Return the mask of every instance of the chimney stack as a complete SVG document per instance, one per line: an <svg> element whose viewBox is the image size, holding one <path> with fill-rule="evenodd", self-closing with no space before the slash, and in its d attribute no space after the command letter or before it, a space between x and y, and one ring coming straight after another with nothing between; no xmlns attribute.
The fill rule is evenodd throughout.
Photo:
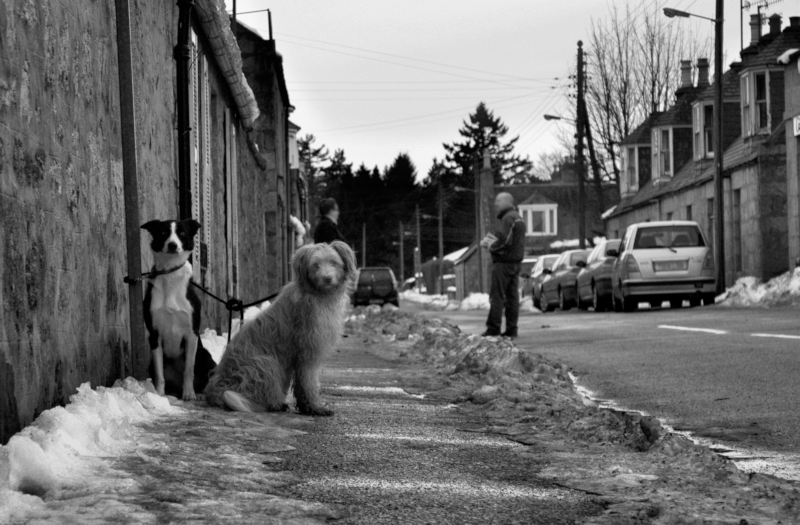
<svg viewBox="0 0 800 525"><path fill-rule="evenodd" d="M782 16L776 13L769 17L769 26L771 35L775 35L780 34L782 26Z"/></svg>
<svg viewBox="0 0 800 525"><path fill-rule="evenodd" d="M789 18L790 22L790 27L795 28L796 28L800 27L800 16L794 16Z"/></svg>
<svg viewBox="0 0 800 525"><path fill-rule="evenodd" d="M750 45L756 45L761 37L761 27L760 14L754 14L750 16L751 40Z"/></svg>
<svg viewBox="0 0 800 525"><path fill-rule="evenodd" d="M698 76L697 87L705 87L709 85L709 62L707 58L698 58L696 66L698 70Z"/></svg>
<svg viewBox="0 0 800 525"><path fill-rule="evenodd" d="M681 89L693 87L692 80L692 64L690 60L681 60L681 83L680 87Z"/></svg>

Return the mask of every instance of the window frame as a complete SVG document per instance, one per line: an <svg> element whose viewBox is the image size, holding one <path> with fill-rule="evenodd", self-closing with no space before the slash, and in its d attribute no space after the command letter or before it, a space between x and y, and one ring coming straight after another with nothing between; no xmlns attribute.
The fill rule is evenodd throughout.
<svg viewBox="0 0 800 525"><path fill-rule="evenodd" d="M525 222L526 226L526 237L543 237L556 236L558 231L558 215L557 213L558 205L554 203L552 204L534 204L520 205L519 210L520 214ZM533 213L541 213L544 230L539 232L533 230Z"/></svg>
<svg viewBox="0 0 800 525"><path fill-rule="evenodd" d="M626 146L626 174L628 187L630 191L638 191L638 146L634 145L632 146ZM633 155L631 159L631 151Z"/></svg>
<svg viewBox="0 0 800 525"><path fill-rule="evenodd" d="M750 74L749 72L742 74L740 84L741 115L742 121L741 123L742 127L743 136L747 137L752 135L753 131L751 127L751 111Z"/></svg>
<svg viewBox="0 0 800 525"><path fill-rule="evenodd" d="M769 89L769 75L767 70L757 71L752 73L753 85L753 101L752 105L753 109L752 121L754 126L754 134L768 133L770 129L770 113L769 109L770 104ZM764 99L758 98L758 81L762 76L764 80ZM762 104L765 118L765 125L761 127L761 112Z"/></svg>
<svg viewBox="0 0 800 525"><path fill-rule="evenodd" d="M672 143L674 139L673 126L661 127L653 128L651 135L653 164L655 172L656 178L671 178L674 173L674 164ZM668 160L670 169L666 170L664 164L664 159ZM666 143L667 149L664 151L664 133L667 138Z"/></svg>

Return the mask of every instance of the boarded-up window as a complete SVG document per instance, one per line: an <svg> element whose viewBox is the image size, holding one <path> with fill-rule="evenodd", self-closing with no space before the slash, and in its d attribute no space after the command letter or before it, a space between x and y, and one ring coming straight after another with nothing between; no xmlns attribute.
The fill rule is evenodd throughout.
<svg viewBox="0 0 800 525"><path fill-rule="evenodd" d="M236 126L230 110L227 106L224 111L225 119L224 127L225 133L226 206L226 227L228 267L230 269L228 294L239 297L239 279L238 272L239 268L238 249L239 194L236 140L237 134Z"/></svg>
<svg viewBox="0 0 800 525"><path fill-rule="evenodd" d="M210 158L210 122L209 65L203 49L199 42L196 34L192 32L192 51L189 80L190 106L191 187L192 199L192 217L202 224L201 232L196 240L193 255L193 278L202 284L208 283L209 259L209 250L212 229L211 190L212 174Z"/></svg>

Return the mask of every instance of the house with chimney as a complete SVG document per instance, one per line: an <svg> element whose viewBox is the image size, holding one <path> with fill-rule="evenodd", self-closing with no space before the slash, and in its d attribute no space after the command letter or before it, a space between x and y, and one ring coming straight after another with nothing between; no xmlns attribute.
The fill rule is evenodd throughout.
<svg viewBox="0 0 800 525"><path fill-rule="evenodd" d="M725 214L721 219L714 216L714 158L719 152L714 151L714 86L708 84L708 61L701 59L697 62L698 84L691 85L691 63L682 62L682 86L677 90L675 103L664 113L643 124L650 127L651 170L649 177L637 178L639 186L634 188L629 177L619 206L606 215L606 233L617 238L629 225L640 222L663 220L695 220L705 230L710 246L714 244L714 220L725 220L726 282L729 286L738 277L751 275L768 280L789 268L788 244L786 129L784 122L785 93L784 66L776 60L791 48L800 47L797 18L792 18L789 27L782 29L781 16L773 15L769 20L769 33L762 35L758 15L751 20L752 38L750 45L741 52L741 62L735 62L723 76L723 194ZM623 151L624 170L628 170L631 162L639 162L639 154L634 159L625 147ZM642 147L644 138L628 136L621 144Z"/></svg>

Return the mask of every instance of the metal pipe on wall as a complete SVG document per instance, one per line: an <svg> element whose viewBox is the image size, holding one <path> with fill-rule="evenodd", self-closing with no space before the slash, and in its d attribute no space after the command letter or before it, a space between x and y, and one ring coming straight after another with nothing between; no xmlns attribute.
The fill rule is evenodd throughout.
<svg viewBox="0 0 800 525"><path fill-rule="evenodd" d="M120 96L121 151L122 157L127 263L127 275L131 278L128 283L130 338L130 358L128 364L130 376L141 377L144 373L144 368L140 371L136 368L137 358L141 359L148 354L143 323L143 299L141 278L141 258L136 146L135 110L132 65L130 14L129 0L115 0L119 87ZM126 375L124 354L120 359L120 378L125 379Z"/></svg>

